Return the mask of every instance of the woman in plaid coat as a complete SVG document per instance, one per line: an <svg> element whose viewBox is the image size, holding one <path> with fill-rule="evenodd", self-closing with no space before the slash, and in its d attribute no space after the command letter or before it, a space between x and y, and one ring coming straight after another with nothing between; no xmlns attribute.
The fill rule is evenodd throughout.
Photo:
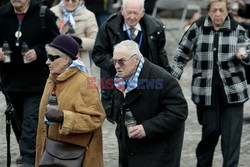
<svg viewBox="0 0 250 167"><path fill-rule="evenodd" d="M189 60L193 59L192 94L192 100L197 106L197 114L199 123L202 125L202 138L196 150L197 162L197 167L205 166L206 167L212 166L213 156L214 150L221 135L221 141L223 160L223 167L236 167L239 160L241 134L242 130L244 102L248 100L248 95L247 84L243 64L249 64L249 55L237 53L237 43L247 41L247 36L245 30L232 18L228 12L229 4L227 0L209 0L207 7L208 15L201 18L189 28L182 38L179 44L173 61L171 74L177 78L181 77L184 67Z"/></svg>

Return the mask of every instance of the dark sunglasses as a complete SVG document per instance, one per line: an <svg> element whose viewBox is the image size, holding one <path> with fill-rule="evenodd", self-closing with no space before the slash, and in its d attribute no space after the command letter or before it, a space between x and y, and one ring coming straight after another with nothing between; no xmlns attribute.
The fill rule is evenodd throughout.
<svg viewBox="0 0 250 167"><path fill-rule="evenodd" d="M52 62L57 59L61 57L62 56L56 55L47 55L48 59Z"/></svg>
<svg viewBox="0 0 250 167"><path fill-rule="evenodd" d="M75 1L77 0L65 0L65 2L67 2L71 1L73 3L77 2Z"/></svg>
<svg viewBox="0 0 250 167"><path fill-rule="evenodd" d="M133 55L129 58L127 60L121 59L117 60L112 58L110 61L112 65L113 64L115 66L117 62L119 65L120 66L124 66L125 63L129 60L137 54L135 54Z"/></svg>

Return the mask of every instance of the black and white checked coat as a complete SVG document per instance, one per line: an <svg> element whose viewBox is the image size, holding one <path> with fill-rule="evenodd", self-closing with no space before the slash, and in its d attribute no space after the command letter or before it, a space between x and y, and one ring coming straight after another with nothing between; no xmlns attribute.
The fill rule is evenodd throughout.
<svg viewBox="0 0 250 167"><path fill-rule="evenodd" d="M244 60L244 62L236 58L235 53L237 49L237 43L239 36L243 36L244 41L247 37L244 28L234 21L230 15L228 15L222 27L219 31L214 31L211 19L207 16L201 18L191 26L183 36L177 48L172 67L171 74L177 78L180 78L183 72L184 67L189 60L193 59L192 92L192 99L195 104L209 106L211 105L213 72L214 68L214 53L217 53L219 74L221 78L228 104L241 103L245 102L248 98L247 82L246 81L244 68L242 63L249 63L248 59ZM217 34L218 40L214 40Z"/></svg>

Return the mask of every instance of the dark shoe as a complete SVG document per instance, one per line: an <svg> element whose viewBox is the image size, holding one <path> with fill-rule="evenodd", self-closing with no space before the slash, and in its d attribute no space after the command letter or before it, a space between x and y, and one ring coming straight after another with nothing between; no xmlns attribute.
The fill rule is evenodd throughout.
<svg viewBox="0 0 250 167"><path fill-rule="evenodd" d="M35 167L32 163L24 162L23 163L20 167Z"/></svg>
<svg viewBox="0 0 250 167"><path fill-rule="evenodd" d="M23 162L22 156L20 155L16 160L16 164L22 164Z"/></svg>

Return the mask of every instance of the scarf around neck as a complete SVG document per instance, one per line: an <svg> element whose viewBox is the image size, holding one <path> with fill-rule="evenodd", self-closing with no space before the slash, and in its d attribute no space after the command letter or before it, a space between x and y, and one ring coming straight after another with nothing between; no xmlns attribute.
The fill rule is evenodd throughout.
<svg viewBox="0 0 250 167"><path fill-rule="evenodd" d="M79 9L84 8L85 8L85 6L83 2L79 2L79 3L75 9L74 11L69 11L71 12L67 11L67 10L65 6L64 1L62 0L59 5L60 5L60 7L64 15L63 16L63 22L66 24L67 23L72 26L72 27L75 31L75 21L74 16Z"/></svg>
<svg viewBox="0 0 250 167"><path fill-rule="evenodd" d="M75 60L74 60L66 70L70 69L71 68L76 67L81 71L89 74L89 71L86 66L81 60L77 59Z"/></svg>

